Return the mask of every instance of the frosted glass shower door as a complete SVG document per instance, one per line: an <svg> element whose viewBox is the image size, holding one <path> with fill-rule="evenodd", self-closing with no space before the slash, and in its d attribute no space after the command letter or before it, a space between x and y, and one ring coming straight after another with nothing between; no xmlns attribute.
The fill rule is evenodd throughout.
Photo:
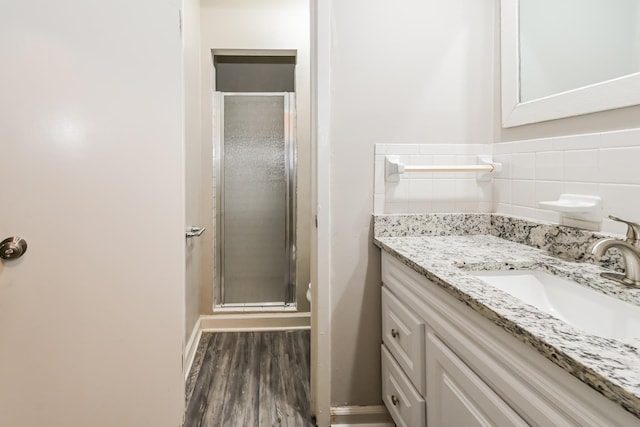
<svg viewBox="0 0 640 427"><path fill-rule="evenodd" d="M292 275L292 217L294 213L291 200L293 170L290 109L290 93L221 93L221 138L220 142L221 200L220 212L221 222L221 300L225 305L244 304L264 305L272 303L281 304L290 302Z"/></svg>

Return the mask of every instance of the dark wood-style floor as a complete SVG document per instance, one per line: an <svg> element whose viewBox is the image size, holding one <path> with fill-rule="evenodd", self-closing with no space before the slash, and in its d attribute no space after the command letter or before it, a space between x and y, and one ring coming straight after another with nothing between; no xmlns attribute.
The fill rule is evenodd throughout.
<svg viewBox="0 0 640 427"><path fill-rule="evenodd" d="M221 333L203 333L187 384L187 406L184 427L282 426L301 427L313 426L309 418L309 364L310 332L306 331Z"/></svg>

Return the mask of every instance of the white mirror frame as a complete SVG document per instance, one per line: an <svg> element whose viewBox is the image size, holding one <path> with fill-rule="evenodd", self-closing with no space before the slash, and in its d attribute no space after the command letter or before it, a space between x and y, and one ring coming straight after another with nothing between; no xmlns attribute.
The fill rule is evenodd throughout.
<svg viewBox="0 0 640 427"><path fill-rule="evenodd" d="M520 103L519 6L519 0L501 0L501 61L502 103L502 126L505 128L607 110L640 104L640 72L537 99Z"/></svg>

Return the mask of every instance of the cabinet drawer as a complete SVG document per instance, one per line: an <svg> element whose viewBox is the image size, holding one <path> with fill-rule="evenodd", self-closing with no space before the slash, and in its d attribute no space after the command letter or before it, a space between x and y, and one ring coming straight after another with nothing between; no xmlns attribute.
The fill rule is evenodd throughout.
<svg viewBox="0 0 640 427"><path fill-rule="evenodd" d="M388 350L382 344L382 356L381 360L382 372L382 386L383 400L395 423L399 427L412 427L425 426L426 419L425 412L425 401L413 386Z"/></svg>
<svg viewBox="0 0 640 427"><path fill-rule="evenodd" d="M425 323L415 315L397 298L387 289L383 285L382 290L382 340L386 346L420 393L425 396L426 388L424 371L425 361Z"/></svg>

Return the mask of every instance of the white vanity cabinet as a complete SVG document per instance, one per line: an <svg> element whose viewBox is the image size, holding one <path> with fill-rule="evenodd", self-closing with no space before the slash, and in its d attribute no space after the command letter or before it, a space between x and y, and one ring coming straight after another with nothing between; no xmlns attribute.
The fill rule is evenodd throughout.
<svg viewBox="0 0 640 427"><path fill-rule="evenodd" d="M512 335L383 250L382 263L382 384L383 400L397 426L463 427L486 426L580 426L623 427L640 426L640 420L582 382Z"/></svg>

